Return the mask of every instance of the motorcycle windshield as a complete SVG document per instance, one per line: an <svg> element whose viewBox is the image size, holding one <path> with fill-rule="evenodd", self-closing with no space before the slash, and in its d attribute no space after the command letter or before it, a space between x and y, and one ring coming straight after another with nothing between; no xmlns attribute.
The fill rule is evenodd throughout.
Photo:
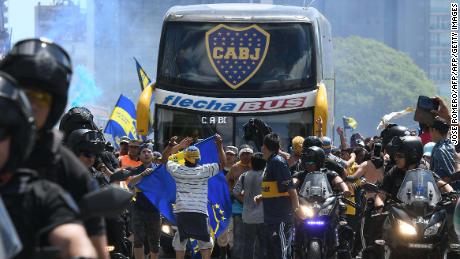
<svg viewBox="0 0 460 259"><path fill-rule="evenodd" d="M435 206L441 199L441 194L431 171L423 169L416 169L406 172L404 180L398 192L397 198L405 204L410 205L415 202L423 202L427 203L431 206Z"/></svg>
<svg viewBox="0 0 460 259"><path fill-rule="evenodd" d="M333 195L333 192L331 187L325 174L318 172L313 172L315 173L310 173L305 176L304 182L300 190L299 194L300 196L308 199L315 198L323 198L325 199Z"/></svg>

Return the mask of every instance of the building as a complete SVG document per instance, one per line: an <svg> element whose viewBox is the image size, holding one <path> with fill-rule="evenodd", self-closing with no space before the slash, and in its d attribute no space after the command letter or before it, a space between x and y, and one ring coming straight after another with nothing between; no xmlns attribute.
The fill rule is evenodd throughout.
<svg viewBox="0 0 460 259"><path fill-rule="evenodd" d="M71 1L60 1L56 0L52 5L43 5L39 2L37 6L35 6L35 37L45 37L63 46L70 54L74 66L81 65L87 67L89 63L88 59L92 58L87 55L86 49L88 44L87 37L86 14L81 11L80 7Z"/></svg>
<svg viewBox="0 0 460 259"><path fill-rule="evenodd" d="M2 57L9 51L11 43L11 34L8 28L7 27L8 19L7 15L8 11L8 0L0 0L0 57Z"/></svg>
<svg viewBox="0 0 460 259"><path fill-rule="evenodd" d="M330 20L334 37L346 37L354 35L379 41L393 48L409 55L412 59L438 87L438 91L441 95L448 96L446 90L450 89L446 85L449 78L449 35L450 1L444 0L350 0L345 1L321 0L313 1L312 5L317 8ZM311 2L311 0L273 0L274 4L286 4L302 6Z"/></svg>
<svg viewBox="0 0 460 259"><path fill-rule="evenodd" d="M429 73L429 77L438 87L440 95L446 97L450 96L450 5L451 1L443 0L431 0L430 9L430 22L429 26L430 40L429 54L430 52Z"/></svg>

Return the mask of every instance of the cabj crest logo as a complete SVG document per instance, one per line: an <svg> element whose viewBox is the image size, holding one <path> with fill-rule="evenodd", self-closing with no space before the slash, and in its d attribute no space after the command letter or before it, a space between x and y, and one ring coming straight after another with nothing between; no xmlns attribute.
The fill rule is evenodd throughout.
<svg viewBox="0 0 460 259"><path fill-rule="evenodd" d="M221 24L206 32L206 46L209 59L212 66L220 78L231 88L236 89L251 79L259 69L265 59L269 46L270 38L270 34L258 26L254 25L242 28L236 27L232 27Z"/></svg>

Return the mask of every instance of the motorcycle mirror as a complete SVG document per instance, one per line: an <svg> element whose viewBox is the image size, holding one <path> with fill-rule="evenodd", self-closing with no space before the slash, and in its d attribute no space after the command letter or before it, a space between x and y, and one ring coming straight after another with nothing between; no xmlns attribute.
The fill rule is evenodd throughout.
<svg viewBox="0 0 460 259"><path fill-rule="evenodd" d="M115 217L120 214L126 209L130 202L133 196L133 194L128 191L117 187L109 186L110 187L105 187L87 194L83 197L80 203L80 208L83 218L96 217Z"/></svg>
<svg viewBox="0 0 460 259"><path fill-rule="evenodd" d="M365 191L370 192L379 192L379 187L376 185L371 183L367 183L367 182L361 186Z"/></svg>

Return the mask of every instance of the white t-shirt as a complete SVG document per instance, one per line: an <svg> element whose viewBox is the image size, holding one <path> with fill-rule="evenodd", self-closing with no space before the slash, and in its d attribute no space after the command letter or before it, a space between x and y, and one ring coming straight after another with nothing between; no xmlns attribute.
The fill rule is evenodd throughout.
<svg viewBox="0 0 460 259"><path fill-rule="evenodd" d="M201 165L194 167L188 167L172 161L168 161L166 167L168 171L176 181L176 203L174 209L174 213L187 212L195 212L208 215L207 211L208 191L208 179L219 172L219 165L215 163Z"/></svg>

